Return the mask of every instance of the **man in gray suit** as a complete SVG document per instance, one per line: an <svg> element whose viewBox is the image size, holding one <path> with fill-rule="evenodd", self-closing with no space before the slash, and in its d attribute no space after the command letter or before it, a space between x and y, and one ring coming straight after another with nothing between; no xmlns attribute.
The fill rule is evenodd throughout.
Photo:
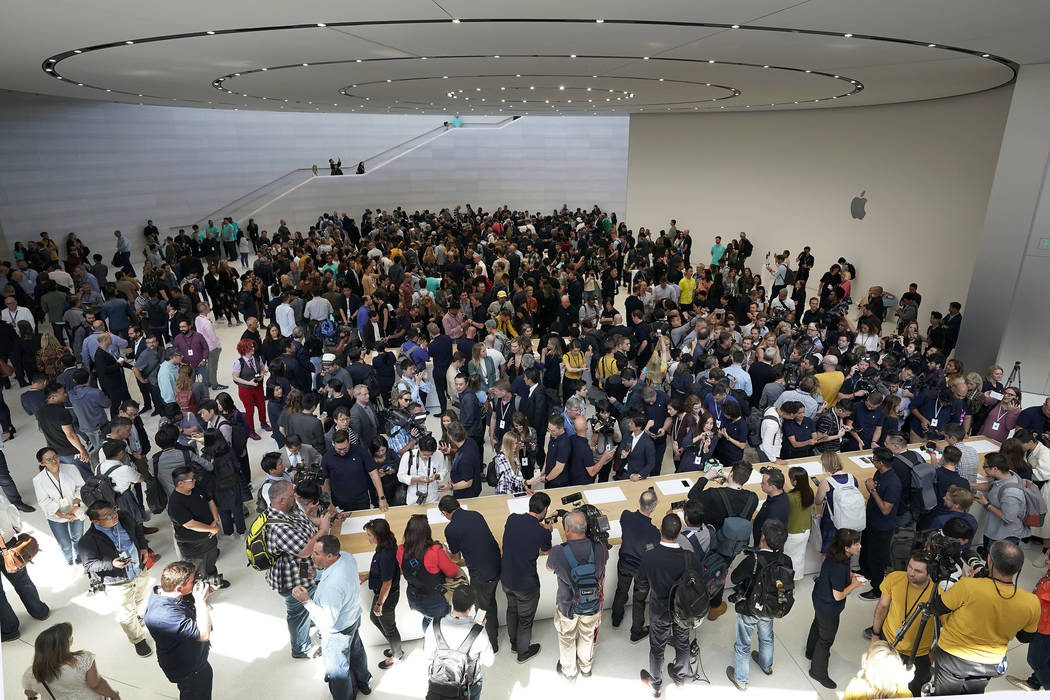
<svg viewBox="0 0 1050 700"><path fill-rule="evenodd" d="M367 451L379 432L376 414L369 402L370 398L368 387L363 384L359 384L354 387L355 403L352 407L350 417L352 430L359 436L359 442Z"/></svg>
<svg viewBox="0 0 1050 700"><path fill-rule="evenodd" d="M305 466L318 466L321 461L321 455L312 445L303 442L298 434L294 434L287 437L285 446L279 452L279 460L284 466L284 470L289 473L294 472Z"/></svg>
<svg viewBox="0 0 1050 700"><path fill-rule="evenodd" d="M629 421L631 433L622 443L621 461L624 466L628 478L633 481L645 479L656 470L656 454L655 445L644 429L648 419L643 415L631 416Z"/></svg>

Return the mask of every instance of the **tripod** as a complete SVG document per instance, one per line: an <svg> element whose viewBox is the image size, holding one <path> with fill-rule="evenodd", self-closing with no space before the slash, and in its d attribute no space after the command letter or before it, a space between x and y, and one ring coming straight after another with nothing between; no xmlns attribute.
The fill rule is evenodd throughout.
<svg viewBox="0 0 1050 700"><path fill-rule="evenodd" d="M928 602L918 603L900 626L891 644L895 650L917 621L919 626L914 639L913 647L905 663L907 668L913 668L919 645L929 621L932 617L935 625L932 643L939 637L940 627L940 620L933 613L933 608L940 600L940 581L931 581L934 587ZM930 681L922 687L922 695L929 695Z"/></svg>
<svg viewBox="0 0 1050 700"><path fill-rule="evenodd" d="M689 675L685 677L695 682L711 683L703 668L700 656L700 647L697 633L699 626L690 629L689 660Z"/></svg>
<svg viewBox="0 0 1050 700"><path fill-rule="evenodd" d="M1021 390L1021 361L1015 361L1014 365L1006 381L1005 387L1013 387L1015 380L1018 390Z"/></svg>

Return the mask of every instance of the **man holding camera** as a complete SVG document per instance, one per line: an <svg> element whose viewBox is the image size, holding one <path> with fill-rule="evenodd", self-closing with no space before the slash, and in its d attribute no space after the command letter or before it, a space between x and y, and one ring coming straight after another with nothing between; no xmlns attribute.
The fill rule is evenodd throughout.
<svg viewBox="0 0 1050 700"><path fill-rule="evenodd" d="M220 582L217 587L228 588L230 584L217 571L216 564L219 553L217 538L219 531L219 520L217 506L204 487L198 484L193 468L184 466L175 469L172 473L174 489L169 495L167 511L172 523L176 545L181 558L196 564L198 576L212 578Z"/></svg>
<svg viewBox="0 0 1050 700"><path fill-rule="evenodd" d="M509 515L504 528L500 579L507 598L507 625L512 651L516 652L518 663L524 663L540 652L540 645L532 642L532 627L540 596L540 583L536 568L538 556L550 551L552 544L552 523L547 520L547 513L551 500L547 493L539 492L530 496L528 513Z"/></svg>
<svg viewBox="0 0 1050 700"><path fill-rule="evenodd" d="M881 584L881 597L874 613L873 625L865 631L865 636L873 641L884 640L894 645L902 659L908 660L914 652L914 675L909 687L913 697L920 697L922 686L931 679L930 647L932 643L935 621L931 619L923 630L922 637L918 638L920 618L916 617L913 624L899 640L905 622L918 606L928 603L937 585L931 578L929 571L930 562L927 553L921 550L911 552L906 571L895 571L888 574Z"/></svg>
<svg viewBox="0 0 1050 700"><path fill-rule="evenodd" d="M608 554L604 545L587 539L587 519L582 511L572 511L562 518L567 541L553 548L548 556L547 568L555 573L558 583L554 621L559 643L559 658L556 670L568 680L575 680L577 674L590 677L598 628L601 619L605 566Z"/></svg>
<svg viewBox="0 0 1050 700"><path fill-rule="evenodd" d="M439 502L439 509L448 522L444 534L450 555L463 555L453 559L466 564L470 574L470 587L474 592L477 606L486 612L485 628L493 651L498 651L498 607L496 592L500 577L501 558L499 546L491 532L484 516L476 511L461 508L457 499L450 495L444 495Z"/></svg>
<svg viewBox="0 0 1050 700"><path fill-rule="evenodd" d="M159 664L167 679L178 686L180 700L207 700L212 697L213 671L208 661L211 628L210 613L206 600L215 589L205 582L196 580L196 564L178 560L166 566L161 575L160 586L154 588L143 618L146 627L154 638Z"/></svg>
<svg viewBox="0 0 1050 700"><path fill-rule="evenodd" d="M988 576L980 578L963 578L941 595L940 600L932 607L935 615L947 615L936 645L931 652L934 668L933 695L982 694L990 679L1002 675L1006 669L1005 658L1009 642L1022 630L1031 633L1037 630L1041 612L1040 600L1033 594L1018 587L1015 580L1024 565L1024 555L1016 544L1001 540L992 545L988 558Z"/></svg>

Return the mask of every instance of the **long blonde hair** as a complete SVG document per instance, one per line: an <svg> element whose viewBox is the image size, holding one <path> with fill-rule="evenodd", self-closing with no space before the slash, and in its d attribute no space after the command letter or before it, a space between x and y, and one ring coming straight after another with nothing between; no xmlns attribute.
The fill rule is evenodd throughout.
<svg viewBox="0 0 1050 700"><path fill-rule="evenodd" d="M510 463L513 470L520 473L520 462L518 453L521 441L513 431L509 431L504 434L501 444L501 452L507 459Z"/></svg>
<svg viewBox="0 0 1050 700"><path fill-rule="evenodd" d="M880 640L872 643L869 649L862 657L861 668L855 677L851 679L844 692L843 700L857 700L912 697L908 685L914 674L914 670L906 667L895 649L886 641Z"/></svg>

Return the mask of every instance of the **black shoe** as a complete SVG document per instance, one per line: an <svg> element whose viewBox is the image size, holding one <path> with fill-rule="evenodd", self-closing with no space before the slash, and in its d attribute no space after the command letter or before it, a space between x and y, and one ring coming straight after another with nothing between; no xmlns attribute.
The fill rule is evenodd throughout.
<svg viewBox="0 0 1050 700"><path fill-rule="evenodd" d="M357 685L357 691L362 695L366 695L366 696L371 694L372 690L369 685Z"/></svg>
<svg viewBox="0 0 1050 700"><path fill-rule="evenodd" d="M734 666L728 666L726 669L726 674L728 679L737 690L743 692L747 690L748 686L747 682L740 682L735 679L735 671Z"/></svg>
<svg viewBox="0 0 1050 700"><path fill-rule="evenodd" d="M559 660L556 665L556 672L568 681L572 682L576 680L576 675L570 676L566 675L563 670L562 665Z"/></svg>
<svg viewBox="0 0 1050 700"><path fill-rule="evenodd" d="M833 680L826 676L822 677L819 677L813 674L812 670L809 671L809 676L815 680L826 688L830 689L834 689L838 686Z"/></svg>
<svg viewBox="0 0 1050 700"><path fill-rule="evenodd" d="M614 628L618 628L621 624L623 619L622 617L618 618L614 616L613 616L611 620L611 623Z"/></svg>
<svg viewBox="0 0 1050 700"><path fill-rule="evenodd" d="M641 631L636 631L632 630L630 634L630 640L633 644L645 638L649 635L649 628L644 626Z"/></svg>
<svg viewBox="0 0 1050 700"><path fill-rule="evenodd" d="M134 644L135 651L139 657L148 657L153 654L153 650L150 646L144 639Z"/></svg>
<svg viewBox="0 0 1050 700"><path fill-rule="evenodd" d="M669 679L673 682L676 687L680 687L683 683L683 678L674 672L674 663L668 663L666 668Z"/></svg>
<svg viewBox="0 0 1050 700"><path fill-rule="evenodd" d="M227 589L232 585L229 581L221 577L220 582L221 580L219 587L220 590Z"/></svg>
<svg viewBox="0 0 1050 700"><path fill-rule="evenodd" d="M20 638L20 632L17 632L12 635L0 638L0 642L4 643L17 640Z"/></svg>
<svg viewBox="0 0 1050 700"><path fill-rule="evenodd" d="M22 502L13 504L15 508L21 512L26 513L31 513L35 512L35 508L26 504Z"/></svg>
<svg viewBox="0 0 1050 700"><path fill-rule="evenodd" d="M588 670L589 671L584 671L580 670L580 675L586 678L587 678L591 677L592 673L592 671Z"/></svg>
<svg viewBox="0 0 1050 700"><path fill-rule="evenodd" d="M863 593L859 594L860 598L871 601L879 600L881 598L881 594L879 590L875 589L872 589Z"/></svg>
<svg viewBox="0 0 1050 700"><path fill-rule="evenodd" d="M873 636L873 627L868 627L863 631L863 635L867 640L871 640Z"/></svg>
<svg viewBox="0 0 1050 700"><path fill-rule="evenodd" d="M653 697L661 697L661 691L658 685L654 685L654 680L648 670L643 669L640 672L641 681L646 685L651 688Z"/></svg>
<svg viewBox="0 0 1050 700"><path fill-rule="evenodd" d="M757 650L752 650L751 654L751 658L755 664L759 666L759 667L766 676L772 675L773 671L773 667L771 664L768 669L762 668L761 664L759 660L759 654Z"/></svg>
<svg viewBox="0 0 1050 700"><path fill-rule="evenodd" d="M541 646L539 643L532 643L524 653L518 654L517 661L519 664L524 663L539 653Z"/></svg>

